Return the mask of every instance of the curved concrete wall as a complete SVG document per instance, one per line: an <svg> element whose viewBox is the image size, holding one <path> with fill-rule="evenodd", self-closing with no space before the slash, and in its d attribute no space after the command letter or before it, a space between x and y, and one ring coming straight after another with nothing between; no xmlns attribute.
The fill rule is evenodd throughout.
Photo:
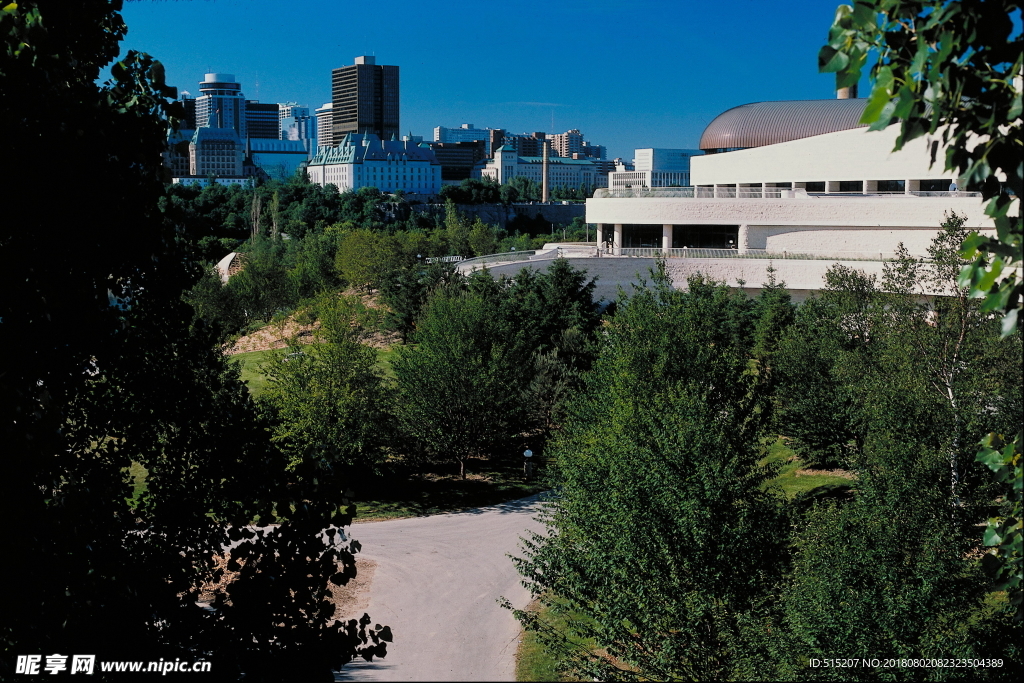
<svg viewBox="0 0 1024 683"><path fill-rule="evenodd" d="M952 172L944 171L944 151L940 149L935 165L931 165L929 146L934 137L926 136L911 141L898 153L892 152L899 131L896 125L880 131L869 131L865 128L846 130L750 149L694 157L691 163L691 182L695 185L763 183L784 182L931 179L952 178Z"/></svg>

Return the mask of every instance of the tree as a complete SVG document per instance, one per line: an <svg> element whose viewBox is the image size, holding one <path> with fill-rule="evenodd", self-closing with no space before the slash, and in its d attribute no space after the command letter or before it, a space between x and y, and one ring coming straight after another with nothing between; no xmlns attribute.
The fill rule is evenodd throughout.
<svg viewBox="0 0 1024 683"><path fill-rule="evenodd" d="M879 56L872 68L873 89L862 120L878 130L897 120L902 129L895 148L914 138L941 131L946 150L945 169L956 171L964 190L980 190L987 201L985 213L993 218L997 232L993 238L973 233L962 244L963 255L974 260L962 269L960 279L973 296L983 297L985 311L1002 311L1004 336L1021 327L1022 285L1019 273L1024 247L1024 206L1019 199L1024 195L1024 142L1020 120L1024 105L1020 80L1024 64L1024 36L1013 20L1020 21L1020 4L1015 0L990 0L986 2L949 2L945 0L859 0L852 6L840 5L826 45L819 51L819 69L837 73L837 86L856 84L870 54ZM1019 504L1009 518L990 520L989 537L1002 564L996 585L1010 590L1012 607L1020 618L1024 567L1022 516ZM1017 430L1012 442L1005 435L989 434L976 458L989 464L1008 485L1010 498L1021 500L1023 431ZM1001 462L991 444L1005 441L1010 444ZM932 148L933 164L938 146Z"/></svg>
<svg viewBox="0 0 1024 683"><path fill-rule="evenodd" d="M785 563L785 520L771 494L762 488L772 471L759 467L763 406L770 396L759 389L748 369L752 342L751 305L744 296L696 276L688 281L688 293L675 290L661 269L652 285L621 299L598 359L548 455L554 461L556 497L550 509L547 535L533 535L518 568L542 602L569 615L570 638L521 612L517 615L558 651L571 653L569 664L575 674L606 680L708 680L735 677L744 658L743 623L757 612L766 590L778 580ZM571 645L572 639L591 640L607 655L586 652Z"/></svg>
<svg viewBox="0 0 1024 683"><path fill-rule="evenodd" d="M873 87L862 121L876 131L898 121L901 129L894 152L916 137L940 133L945 150L944 169L956 172L963 189L981 191L988 201L985 212L995 220L997 235L992 239L973 234L964 244L965 255L977 258L964 274L976 294L986 296L986 310L1004 310L1004 330L1019 324L1017 312L1021 304L1021 283L1013 268L1022 261L1021 204L1013 198L1024 196L1024 140L1020 120L1024 107L1019 79L1024 65L1024 37L1014 25L1014 12L1020 21L1020 4L1014 0L991 0L983 2L950 2L946 0L857 0L853 6L840 5L826 45L818 53L821 71L837 72L837 86L857 84L870 53L878 54L871 71ZM932 147L933 164L938 150L937 140Z"/></svg>
<svg viewBox="0 0 1024 683"><path fill-rule="evenodd" d="M524 332L500 314L498 302L480 293L442 289L434 293L418 323L415 338L417 346L400 349L393 364L398 390L397 407L398 419L404 433L420 443L434 461L457 463L460 476L464 478L467 459L488 455L519 430L527 408L525 367L528 363L530 349L524 342Z"/></svg>
<svg viewBox="0 0 1024 683"><path fill-rule="evenodd" d="M283 487L284 458L270 446L244 387L225 366L214 337L180 298L202 275L188 246L199 236L186 234L161 211L165 176L160 162L170 118L184 114L164 81L162 65L147 55L129 52L111 66L113 81L99 85L100 70L115 59L126 28L117 11L120 2L32 0L0 8L0 92L0 123L20 133L0 141L3 158L21 159L21 172L5 178L6 217L0 230L0 279L7 293L0 305L5 352L0 378L0 437L5 445L0 497L12 526L6 540L9 577L20 589L9 592L0 620L3 678L11 677L15 654L89 652L101 660L123 659L125 651L142 660L215 657L222 678L321 680L356 654L381 655L389 632L352 621L341 625L324 599L329 579L344 583L355 568L349 543L327 548L320 537L324 526L346 522L339 495L309 498L310 489ZM242 541L231 555L247 559L237 580L209 613L195 605L203 584L216 578L215 559L232 539ZM49 160L60 155L71 178L60 204L43 204L35 190ZM255 519L272 520L275 502L285 523L267 532L242 531ZM79 229L82 215L103 215L102 229ZM133 495L132 472L146 490Z"/></svg>
<svg viewBox="0 0 1024 683"><path fill-rule="evenodd" d="M261 399L273 412L274 429L272 439L289 457L288 469L297 477L342 479L344 474L372 472L382 459L387 437L392 431L389 424L390 396L384 386L374 349L359 343L360 328L350 302L331 293L321 300L319 311L320 328L314 344L294 345L272 355L263 367L269 383Z"/></svg>

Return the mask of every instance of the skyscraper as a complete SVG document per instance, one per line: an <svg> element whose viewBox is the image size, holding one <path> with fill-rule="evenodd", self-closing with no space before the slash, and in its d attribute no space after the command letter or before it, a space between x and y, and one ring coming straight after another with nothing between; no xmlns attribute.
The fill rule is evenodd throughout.
<svg viewBox="0 0 1024 683"><path fill-rule="evenodd" d="M399 134L399 66L376 65L373 56L358 56L353 65L337 68L332 71L332 124L333 140L338 141L347 133L374 133L382 140L389 140Z"/></svg>
<svg viewBox="0 0 1024 683"><path fill-rule="evenodd" d="M316 137L318 146L335 146L333 134L333 102L328 102L315 110L316 126Z"/></svg>
<svg viewBox="0 0 1024 683"><path fill-rule="evenodd" d="M245 111L247 137L265 139L279 139L279 107L277 103L262 103L252 100L246 100Z"/></svg>
<svg viewBox="0 0 1024 683"><path fill-rule="evenodd" d="M233 74L215 73L207 73L200 85L200 96L195 100L196 127L227 128L234 129L243 140L247 136L246 117L246 103L240 83L236 82Z"/></svg>

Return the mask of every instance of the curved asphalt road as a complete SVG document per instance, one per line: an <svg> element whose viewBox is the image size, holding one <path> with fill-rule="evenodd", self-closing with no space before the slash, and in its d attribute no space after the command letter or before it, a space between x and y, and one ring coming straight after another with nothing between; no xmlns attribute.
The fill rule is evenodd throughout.
<svg viewBox="0 0 1024 683"><path fill-rule="evenodd" d="M387 658L371 662L353 661L335 676L337 681L514 681L514 659L520 627L510 612L497 605L498 597L507 597L516 608L525 607L530 597L507 554L519 554L518 541L529 530L541 531L543 526L532 517L541 509L537 496L518 501L457 513L355 525L347 531L363 545L360 556L378 562L370 587L369 614L375 623L390 625L395 641L389 644Z"/></svg>

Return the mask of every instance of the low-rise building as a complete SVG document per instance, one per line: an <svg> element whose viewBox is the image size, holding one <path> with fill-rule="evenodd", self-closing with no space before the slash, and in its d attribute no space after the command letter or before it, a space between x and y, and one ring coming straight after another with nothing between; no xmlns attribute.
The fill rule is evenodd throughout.
<svg viewBox="0 0 1024 683"><path fill-rule="evenodd" d="M500 184L506 184L515 177L525 177L539 184L543 184L543 156L521 156L511 147L504 145L495 151L493 158L486 160L477 170L480 177L490 178ZM601 176L597 171L595 163L589 159L570 159L554 156L548 156L548 186L552 188L557 187L606 187L607 176Z"/></svg>
<svg viewBox="0 0 1024 683"><path fill-rule="evenodd" d="M260 168L268 178L284 181L290 179L300 167L306 164L310 160L309 146L310 140L291 140L257 139L250 138L246 142L246 159L252 164Z"/></svg>
<svg viewBox="0 0 1024 683"><path fill-rule="evenodd" d="M424 195L437 195L441 190L441 166L429 144L395 140L383 141L374 134L346 134L336 147L320 146L306 168L310 181L322 185L333 184L341 191L356 190L363 187L374 187L386 192L402 191L407 194Z"/></svg>
<svg viewBox="0 0 1024 683"><path fill-rule="evenodd" d="M690 162L692 157L703 155L704 151L697 149L676 149L647 148L635 150L635 156L632 170L615 170L610 173L607 186L611 189L666 187L685 187L691 185Z"/></svg>

